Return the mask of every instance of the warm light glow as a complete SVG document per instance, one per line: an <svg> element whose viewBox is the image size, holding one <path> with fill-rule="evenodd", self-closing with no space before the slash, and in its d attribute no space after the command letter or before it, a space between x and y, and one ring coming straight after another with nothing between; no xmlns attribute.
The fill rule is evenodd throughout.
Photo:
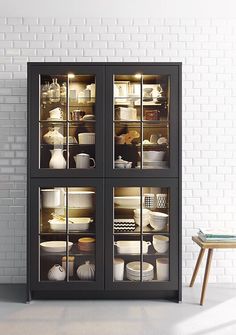
<svg viewBox="0 0 236 335"><path fill-rule="evenodd" d="M69 79L71 79L75 78L75 75L73 73L69 73L68 76Z"/></svg>
<svg viewBox="0 0 236 335"><path fill-rule="evenodd" d="M138 74L135 74L135 78L137 79L141 79L142 75L140 73L136 73Z"/></svg>

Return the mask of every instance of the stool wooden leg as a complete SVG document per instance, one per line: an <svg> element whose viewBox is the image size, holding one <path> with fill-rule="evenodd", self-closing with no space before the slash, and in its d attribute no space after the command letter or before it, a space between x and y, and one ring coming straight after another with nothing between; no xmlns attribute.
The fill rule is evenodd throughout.
<svg viewBox="0 0 236 335"><path fill-rule="evenodd" d="M190 284L190 286L191 288L194 284L199 268L202 261L203 255L204 257L205 249L201 248L195 267L192 277Z"/></svg>
<svg viewBox="0 0 236 335"><path fill-rule="evenodd" d="M203 284L201 296L200 303L200 305L203 305L205 297L206 287L207 287L208 279L210 271L211 264L213 252L213 249L209 249L208 252L207 260L206 265L205 271Z"/></svg>

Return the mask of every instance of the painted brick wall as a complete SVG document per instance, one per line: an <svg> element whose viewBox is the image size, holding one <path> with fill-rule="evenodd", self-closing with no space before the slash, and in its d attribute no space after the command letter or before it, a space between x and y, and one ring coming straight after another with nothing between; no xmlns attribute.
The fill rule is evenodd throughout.
<svg viewBox="0 0 236 335"><path fill-rule="evenodd" d="M189 281L199 249L191 243L191 235L195 234L198 227L209 227L219 224L226 226L234 226L236 222L236 108L236 20L212 19L162 19L80 18L33 18L0 18L0 203L0 282L25 282L26 276L26 141L26 61L53 61L57 62L70 61L135 61L179 61L183 62L183 279L185 283ZM215 252L210 282L232 282L236 280L236 252L230 250Z"/></svg>

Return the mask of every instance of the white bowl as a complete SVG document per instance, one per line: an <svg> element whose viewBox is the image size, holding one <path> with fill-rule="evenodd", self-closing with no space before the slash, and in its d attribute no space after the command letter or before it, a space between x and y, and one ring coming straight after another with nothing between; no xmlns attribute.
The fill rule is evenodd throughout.
<svg viewBox="0 0 236 335"><path fill-rule="evenodd" d="M142 211L142 216L144 217L145 216L149 216L150 211L147 209L143 208ZM134 208L134 215L136 216L140 216L141 212L140 208L136 208L135 210Z"/></svg>
<svg viewBox="0 0 236 335"><path fill-rule="evenodd" d="M95 144L95 133L79 133L78 136L79 144Z"/></svg>
<svg viewBox="0 0 236 335"><path fill-rule="evenodd" d="M144 151L143 154L143 160L146 161L162 161L164 160L165 152L166 151Z"/></svg>
<svg viewBox="0 0 236 335"><path fill-rule="evenodd" d="M139 206L140 204L140 197L138 196L115 196L114 198L114 202L115 206L120 207L131 208L135 208Z"/></svg>
<svg viewBox="0 0 236 335"><path fill-rule="evenodd" d="M140 261L135 261L126 264L126 268L127 278L130 280L135 280L139 281L141 276L140 277L141 271L141 265ZM143 281L149 281L153 279L154 275L154 268L152 264L145 262L143 262L142 265L142 275Z"/></svg>
<svg viewBox="0 0 236 335"><path fill-rule="evenodd" d="M154 220L156 219L163 220L168 218L168 214L160 212L154 212L150 211L150 218L153 218Z"/></svg>
<svg viewBox="0 0 236 335"><path fill-rule="evenodd" d="M43 251L48 252L66 252L67 241L48 241L46 242L41 242L40 245ZM70 251L72 247L73 243L72 242L68 242L68 251Z"/></svg>
<svg viewBox="0 0 236 335"><path fill-rule="evenodd" d="M161 235L153 235L153 246L156 251L161 254L167 252L169 248L169 237Z"/></svg>
<svg viewBox="0 0 236 335"><path fill-rule="evenodd" d="M166 227L166 223L164 222L152 221L150 218L150 226L157 231L161 231Z"/></svg>

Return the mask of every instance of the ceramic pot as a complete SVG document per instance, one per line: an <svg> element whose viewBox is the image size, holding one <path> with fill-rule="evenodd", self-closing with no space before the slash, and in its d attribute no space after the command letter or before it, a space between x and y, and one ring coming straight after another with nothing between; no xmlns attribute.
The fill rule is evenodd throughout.
<svg viewBox="0 0 236 335"><path fill-rule="evenodd" d="M82 265L78 267L77 272L78 278L81 280L94 280L95 276L95 265L90 263L89 261L86 261L85 264Z"/></svg>
<svg viewBox="0 0 236 335"><path fill-rule="evenodd" d="M49 128L49 130L43 137L44 142L51 145L56 145L63 144L64 142L64 137L59 131L60 127L52 127L54 128Z"/></svg>
<svg viewBox="0 0 236 335"><path fill-rule="evenodd" d="M61 265L57 264L56 264L49 270L48 275L48 279L51 280L58 281L62 281L64 280L66 276L66 272Z"/></svg>

